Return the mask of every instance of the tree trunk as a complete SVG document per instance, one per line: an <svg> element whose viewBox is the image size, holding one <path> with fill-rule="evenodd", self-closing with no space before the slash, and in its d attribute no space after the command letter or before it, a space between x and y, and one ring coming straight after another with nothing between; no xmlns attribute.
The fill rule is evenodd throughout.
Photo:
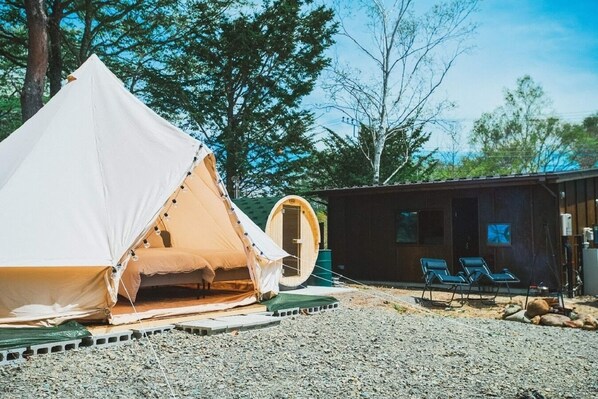
<svg viewBox="0 0 598 399"><path fill-rule="evenodd" d="M238 137L238 123L237 116L235 112L235 92L231 83L226 83L226 102L227 106L226 113L226 125L223 132L223 140L226 156L225 162L226 184L226 188L230 197L234 198L238 197L235 189L240 179L239 173L240 171L239 164L243 161L239 158L240 152L240 137Z"/></svg>
<svg viewBox="0 0 598 399"><path fill-rule="evenodd" d="M52 5L48 23L48 31L50 47L49 48L49 58L48 75L50 87L50 97L53 97L61 89L62 81L63 61L61 51L62 40L60 29L61 21L64 15L64 3L60 0L55 0Z"/></svg>
<svg viewBox="0 0 598 399"><path fill-rule="evenodd" d="M85 0L84 17L84 27L80 45L79 49L78 60L80 65L90 56L89 52L91 45L92 26L94 10L92 0Z"/></svg>
<svg viewBox="0 0 598 399"><path fill-rule="evenodd" d="M45 4L44 0L25 0L25 5L28 33L28 53L26 74L21 97L22 119L25 122L34 115L37 111L43 107L43 93L48 62L47 23L47 17L45 11Z"/></svg>
<svg viewBox="0 0 598 399"><path fill-rule="evenodd" d="M231 135L229 131L229 137L226 138L225 150L226 152L225 166L226 180L226 188L228 193L231 198L236 198L235 191L236 180L239 179L237 167L238 160L237 159L237 151L235 143L235 140L231 138L232 134Z"/></svg>
<svg viewBox="0 0 598 399"><path fill-rule="evenodd" d="M377 186L380 182L380 177L381 157L384 150L385 142L386 141L385 130L383 127L380 127L377 133L374 144L373 170L373 178L372 183Z"/></svg>

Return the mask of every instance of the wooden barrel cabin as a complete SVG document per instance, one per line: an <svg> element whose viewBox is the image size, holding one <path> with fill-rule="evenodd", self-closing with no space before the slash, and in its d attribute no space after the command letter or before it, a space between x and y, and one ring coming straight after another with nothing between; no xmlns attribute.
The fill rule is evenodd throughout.
<svg viewBox="0 0 598 399"><path fill-rule="evenodd" d="M313 272L318 254L320 241L320 233L318 221L315 212L307 200L299 196L292 195L281 197L240 198L233 200L235 204L281 247L292 256L284 258L283 265L283 275L279 284L284 287L293 288L304 283Z"/></svg>

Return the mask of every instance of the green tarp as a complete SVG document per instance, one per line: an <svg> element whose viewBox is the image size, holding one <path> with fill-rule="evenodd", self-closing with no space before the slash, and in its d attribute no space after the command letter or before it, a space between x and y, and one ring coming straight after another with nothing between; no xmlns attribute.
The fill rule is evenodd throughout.
<svg viewBox="0 0 598 399"><path fill-rule="evenodd" d="M332 304L338 302L336 298L325 296L305 295L284 293L280 293L274 298L261 302L261 304L266 306L268 310L272 312L284 309L301 308L308 308Z"/></svg>
<svg viewBox="0 0 598 399"><path fill-rule="evenodd" d="M7 349L28 347L32 345L42 344L80 339L92 335L83 325L73 321L71 321L59 326L53 327L10 328L0 328L0 350Z"/></svg>

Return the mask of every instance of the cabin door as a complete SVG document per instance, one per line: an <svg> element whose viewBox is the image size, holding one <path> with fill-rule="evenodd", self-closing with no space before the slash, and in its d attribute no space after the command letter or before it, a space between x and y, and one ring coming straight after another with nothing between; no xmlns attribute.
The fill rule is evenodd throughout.
<svg viewBox="0 0 598 399"><path fill-rule="evenodd" d="M480 256L479 247L479 239L478 202L477 198L454 198L452 201L452 223L453 257L453 273L461 271L461 267L458 261L460 257L473 257Z"/></svg>
<svg viewBox="0 0 598 399"><path fill-rule="evenodd" d="M301 208L298 206L283 205L283 233L282 248L292 256L284 258L283 273L285 277L300 275L300 270L301 264L300 259L301 247L301 238L300 234L301 230Z"/></svg>

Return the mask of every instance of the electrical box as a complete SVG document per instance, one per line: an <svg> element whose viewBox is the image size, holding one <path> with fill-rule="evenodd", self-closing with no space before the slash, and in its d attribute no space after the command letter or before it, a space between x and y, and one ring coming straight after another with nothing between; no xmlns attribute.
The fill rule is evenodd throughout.
<svg viewBox="0 0 598 399"><path fill-rule="evenodd" d="M598 295L598 249L583 249L582 255L583 257L583 287L585 295Z"/></svg>
<svg viewBox="0 0 598 399"><path fill-rule="evenodd" d="M565 213L560 215L561 219L561 235L564 236L571 236L573 235L572 222L572 218L571 214L567 213Z"/></svg>
<svg viewBox="0 0 598 399"><path fill-rule="evenodd" d="M583 230L583 235L584 243L583 241L584 248L588 248L590 244L590 243L594 241L594 236L593 229L590 227L584 227Z"/></svg>

